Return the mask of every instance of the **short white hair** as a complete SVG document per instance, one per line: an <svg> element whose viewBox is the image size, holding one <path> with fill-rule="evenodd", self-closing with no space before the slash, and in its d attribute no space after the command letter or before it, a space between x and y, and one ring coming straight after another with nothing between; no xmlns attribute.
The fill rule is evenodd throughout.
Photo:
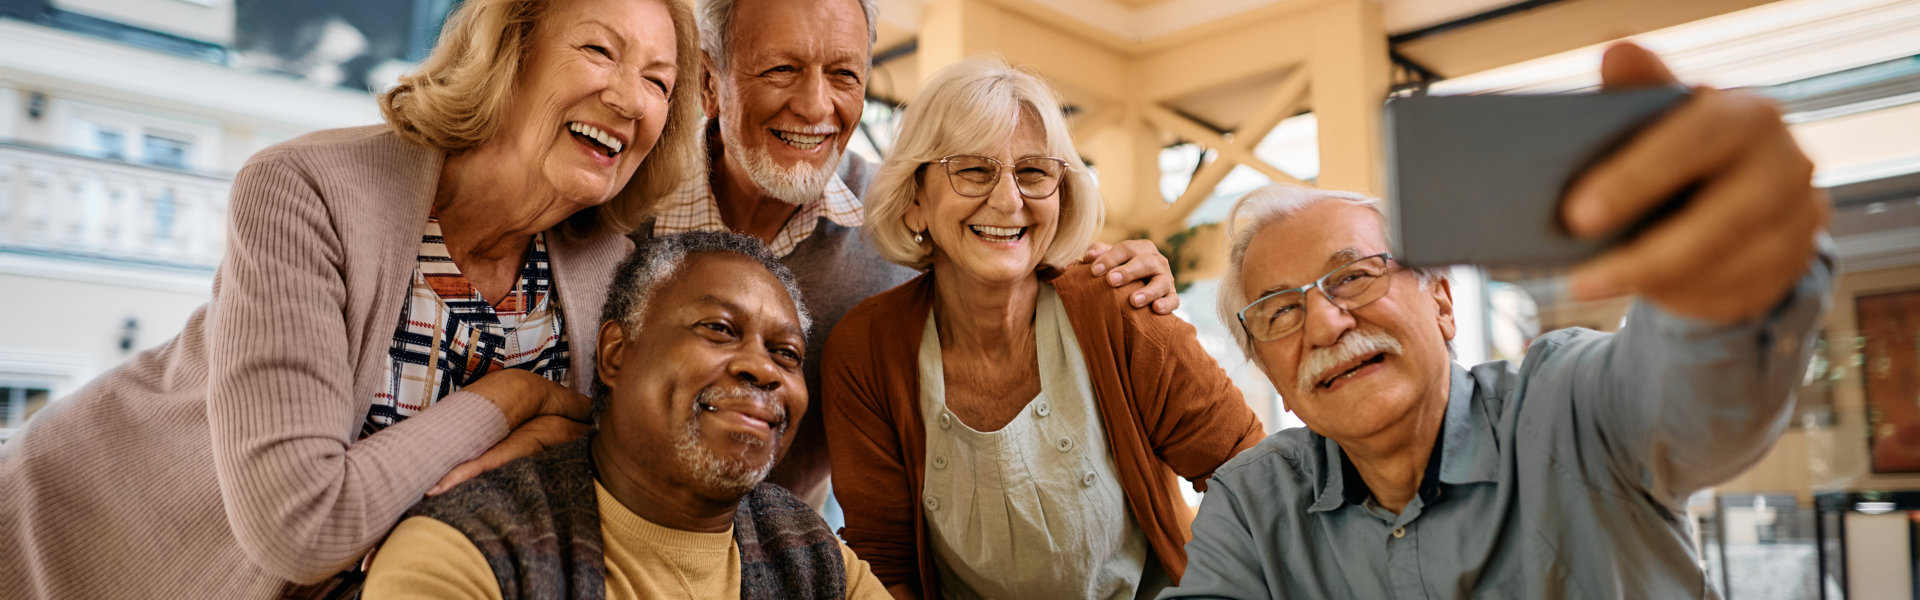
<svg viewBox="0 0 1920 600"><path fill-rule="evenodd" d="M1307 207L1324 202L1334 201L1366 208L1379 217L1384 239L1392 242L1391 233L1386 230L1387 219L1380 200L1362 194L1275 183L1260 188L1248 193L1236 202L1226 218L1228 264L1217 295L1217 308L1220 319L1233 336L1245 356L1254 358L1253 342L1238 318L1238 312L1254 299L1247 297L1246 283L1242 274L1248 248L1256 233L1290 217ZM1440 271L1425 269L1413 269L1423 283L1445 278Z"/></svg>
<svg viewBox="0 0 1920 600"><path fill-rule="evenodd" d="M1058 268L1072 264L1087 249L1103 225L1104 206L1094 180L1076 149L1054 90L1038 75L1013 67L997 56L976 57L945 67L933 75L905 111L894 146L876 172L865 199L866 219L863 228L878 254L889 261L920 270L931 264L933 242L915 242L903 219L918 197L922 168L951 154L985 154L995 145L1004 143L1023 121L1031 120L1043 130L1047 155L1064 159L1069 167L1061 177L1059 224L1042 263ZM939 185L946 185L944 172L925 171Z"/></svg>
<svg viewBox="0 0 1920 600"><path fill-rule="evenodd" d="M715 68L724 68L729 62L733 35L731 26L738 0L699 0L699 23L702 50L713 59ZM877 0L857 0L863 11L869 36L868 59L871 64L872 45L877 42L877 25L878 9ZM794 2L803 0L779 0L783 2Z"/></svg>

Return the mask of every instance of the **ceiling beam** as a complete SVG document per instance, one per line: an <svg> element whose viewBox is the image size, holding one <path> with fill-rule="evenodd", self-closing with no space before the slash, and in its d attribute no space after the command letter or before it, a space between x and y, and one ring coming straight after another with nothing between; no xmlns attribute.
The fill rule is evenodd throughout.
<svg viewBox="0 0 1920 600"><path fill-rule="evenodd" d="M1532 1L1528 10L1431 33L1393 45L1397 53L1447 78L1456 77L1520 62L1766 4L1775 0L1688 0L1680 3L1669 0L1566 0L1544 4Z"/></svg>
<svg viewBox="0 0 1920 600"><path fill-rule="evenodd" d="M1230 144L1243 150L1245 155L1251 155L1260 142L1285 118L1299 112L1305 105L1310 77L1307 69L1295 69L1242 124ZM1210 195L1240 161L1229 157L1226 151L1216 151L1214 159L1198 170L1181 195L1169 206L1163 223L1183 223ZM1283 181L1299 182L1289 175Z"/></svg>
<svg viewBox="0 0 1920 600"><path fill-rule="evenodd" d="M1307 41L1311 37L1305 19L1287 19L1264 22L1212 37L1169 48L1141 58L1138 64L1141 84L1139 89L1150 101L1161 102L1197 93L1262 75L1279 72L1303 63L1310 53Z"/></svg>

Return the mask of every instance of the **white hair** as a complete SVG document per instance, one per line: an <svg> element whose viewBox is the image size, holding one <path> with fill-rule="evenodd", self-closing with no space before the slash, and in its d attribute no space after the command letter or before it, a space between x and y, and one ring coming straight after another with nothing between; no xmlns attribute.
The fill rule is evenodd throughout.
<svg viewBox="0 0 1920 600"><path fill-rule="evenodd" d="M699 24L702 50L713 59L715 68L725 68L729 61L733 35L731 26L738 0L699 0ZM869 64L872 56L871 45L877 42L877 25L878 9L877 0L859 0L865 19L869 36ZM789 2L801 0L780 0Z"/></svg>
<svg viewBox="0 0 1920 600"><path fill-rule="evenodd" d="M1353 192L1327 190L1280 183L1274 183L1248 193L1235 203L1226 220L1228 264L1217 295L1217 309L1220 318L1246 356L1254 357L1253 342L1238 319L1238 312L1254 299L1248 297L1242 272L1248 248L1257 233L1292 216L1308 206L1330 201L1367 208L1379 217L1384 237L1391 242L1391 233L1386 231L1387 218L1378 199ZM1441 272L1426 269L1413 269L1423 284L1445 278Z"/></svg>
<svg viewBox="0 0 1920 600"><path fill-rule="evenodd" d="M1024 121L1038 127L1044 136L1047 155L1064 159L1068 167L1059 186L1060 206L1059 222L1042 263L1058 268L1073 264L1098 234L1104 222L1104 206L1094 178L1075 147L1054 90L1039 75L1014 67L998 56L980 56L952 64L933 74L904 112L894 145L878 169L865 196L866 224L863 228L877 254L891 262L918 269L929 268L932 261L933 241L915 242L903 219L918 198L926 165L952 154L985 154L996 144L1003 144ZM926 185L947 185L944 173L935 170Z"/></svg>

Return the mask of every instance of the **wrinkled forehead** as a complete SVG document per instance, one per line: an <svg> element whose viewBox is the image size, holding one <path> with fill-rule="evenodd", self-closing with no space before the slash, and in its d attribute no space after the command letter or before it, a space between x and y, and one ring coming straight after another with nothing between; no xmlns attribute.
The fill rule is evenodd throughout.
<svg viewBox="0 0 1920 600"><path fill-rule="evenodd" d="M764 58L768 54L795 58L808 58L824 62L845 61L869 62L872 50L865 12L858 0L741 0L734 6L731 22L732 33L727 37L730 53L742 56L752 55Z"/></svg>
<svg viewBox="0 0 1920 600"><path fill-rule="evenodd" d="M1384 230L1384 219L1371 209L1335 201L1326 201L1304 207L1289 216L1265 225L1254 233L1249 243L1242 268L1246 292L1254 298L1266 292L1305 286L1331 271L1358 259L1392 251Z"/></svg>

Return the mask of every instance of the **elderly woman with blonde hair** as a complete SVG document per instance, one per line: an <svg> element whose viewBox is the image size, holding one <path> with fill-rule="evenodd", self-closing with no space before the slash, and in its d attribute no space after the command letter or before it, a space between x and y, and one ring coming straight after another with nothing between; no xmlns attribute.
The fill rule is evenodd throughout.
<svg viewBox="0 0 1920 600"><path fill-rule="evenodd" d="M1219 366L1200 348L1192 327L1179 319L1129 310L1126 295L1088 275L1073 259L1101 228L1104 209L1093 180L1074 148L1053 91L1037 77L992 59L974 59L935 73L905 115L898 141L877 174L867 197L868 231L881 255L926 273L854 307L829 336L823 370L825 411L834 487L847 515L844 538L897 597L1148 598L1182 574L1191 511L1176 487L1182 476L1199 488L1214 469L1264 436L1261 425Z"/></svg>
<svg viewBox="0 0 1920 600"><path fill-rule="evenodd" d="M173 341L135 358L38 414L0 456L0 591L58 598L204 597L265 598L303 592L292 585L321 582L357 563L423 494L585 432L599 319L610 272L632 248L624 233L685 175L697 154L699 49L692 11L677 0L466 0L448 21L438 46L419 71L380 98L386 125L317 132L265 150L251 158L232 183L228 244L210 300Z"/></svg>

